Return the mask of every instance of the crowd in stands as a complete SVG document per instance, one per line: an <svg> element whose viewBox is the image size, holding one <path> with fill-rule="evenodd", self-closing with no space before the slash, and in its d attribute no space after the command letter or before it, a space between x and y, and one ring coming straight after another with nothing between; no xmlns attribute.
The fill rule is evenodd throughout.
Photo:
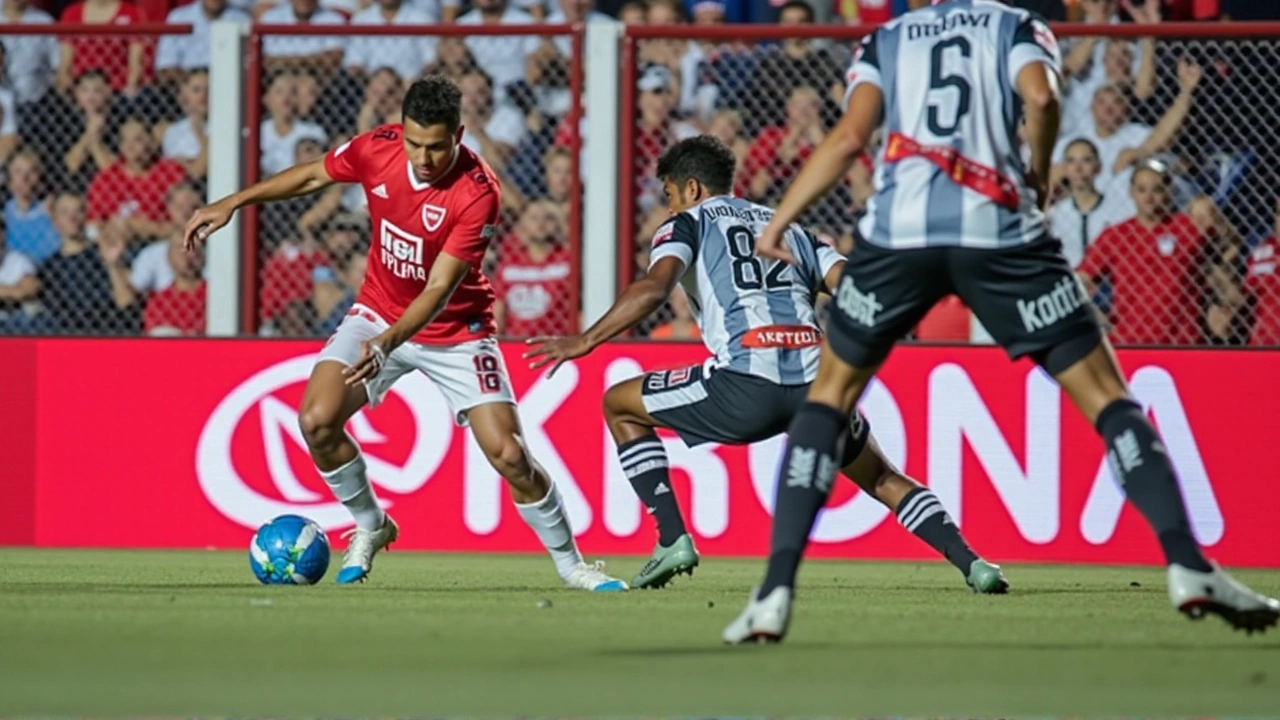
<svg viewBox="0 0 1280 720"><path fill-rule="evenodd" d="M0 35L0 174L4 205L0 252L0 333L85 334L201 334L204 330L203 256L180 250L181 227L203 200L208 163L209 25L213 20L310 25L528 24L589 22L615 18L634 24L765 22L787 24L883 22L904 9L898 0L546 0L217 0L172 6L171 0L87 0L71 3L1 0L4 23L188 24L187 35ZM1280 344L1280 279L1275 270L1280 214L1274 105L1280 74L1275 42L1081 38L1063 39L1066 86L1062 140L1055 152L1051 224L1120 342L1164 344ZM498 292L501 330L511 337L574 332L581 320L571 292L577 260L567 247L574 179L570 140L586 125L570 113L568 36L365 36L341 35L264 37L259 170L262 177L315 158L357 134L398 119L404 88L422 74L443 73L463 89L464 144L486 156L503 183L504 221L485 268ZM763 43L658 39L639 42L634 129L635 271L644 271L649 239L666 212L653 172L659 153L674 140L704 132L719 136L740 157L736 194L770 204L777 199L840 114L850 42L792 39ZM261 253L257 309L262 335L325 336L342 320L363 277L369 233L363 188L343 186L260 209L255 235ZM1259 20L1258 4L1222 0L1020 0L1051 19L1151 23L1227 15ZM846 250L871 191L875 160L869 153L841 186L804 218L823 236ZM963 304L948 300L916 330L918 339L982 339ZM669 308L639 330L650 338L690 339L698 336L686 298L674 297Z"/></svg>

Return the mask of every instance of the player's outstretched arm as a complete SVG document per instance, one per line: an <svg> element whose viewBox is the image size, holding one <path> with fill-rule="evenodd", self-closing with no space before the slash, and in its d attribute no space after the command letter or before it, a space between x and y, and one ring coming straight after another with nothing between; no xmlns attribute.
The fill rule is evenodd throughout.
<svg viewBox="0 0 1280 720"><path fill-rule="evenodd" d="M215 232L227 224L238 209L250 205L287 199L317 192L335 183L326 170L323 159L295 166L198 210L187 224L184 233L184 246L188 251L192 250L197 242L204 242Z"/></svg>
<svg viewBox="0 0 1280 720"><path fill-rule="evenodd" d="M785 242L786 229L814 202L822 197L844 177L856 159L865 149L872 134L880 123L883 107L883 93L876 84L864 83L855 88L849 103L849 110L833 130L814 151L784 196L770 222L757 240L756 251L760 256L796 264Z"/></svg>
<svg viewBox="0 0 1280 720"><path fill-rule="evenodd" d="M587 354L600 345L634 326L662 307L684 273L685 265L681 258L668 256L658 259L643 278L630 285L607 312L583 334L567 337L537 337L525 341L532 346L522 357L535 360L529 365L533 370L552 365L547 377L552 376L564 362Z"/></svg>

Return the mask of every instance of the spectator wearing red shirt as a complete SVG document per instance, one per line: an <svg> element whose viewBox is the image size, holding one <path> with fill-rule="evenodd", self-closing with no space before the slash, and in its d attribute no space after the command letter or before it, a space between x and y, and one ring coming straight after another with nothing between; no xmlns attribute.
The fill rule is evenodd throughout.
<svg viewBox="0 0 1280 720"><path fill-rule="evenodd" d="M151 335L204 335L206 325L206 284L202 276L203 264L203 250L200 246L190 253L184 251L181 234L175 234L168 243L168 259L174 273L174 282L163 289L153 292L147 299L143 317L143 328L145 333Z"/></svg>
<svg viewBox="0 0 1280 720"><path fill-rule="evenodd" d="M168 159L157 159L151 133L145 122L131 117L120 126L119 138L120 159L102 170L90 184L87 196L87 218L94 235L105 228L122 233L124 239L163 237L175 228L167 214L165 199L170 188L184 179L185 173L181 165Z"/></svg>
<svg viewBox="0 0 1280 720"><path fill-rule="evenodd" d="M563 243L563 218L554 204L546 201L534 201L527 205L513 233L504 240L498 251L498 260L493 283L497 300L495 308L500 335L524 338L546 335L569 335L577 332L577 309L570 304L572 258Z"/></svg>
<svg viewBox="0 0 1280 720"><path fill-rule="evenodd" d="M1274 233L1257 245L1250 255L1245 280L1245 290L1254 309L1254 323L1248 343L1253 346L1280 346L1280 197L1277 197Z"/></svg>
<svg viewBox="0 0 1280 720"><path fill-rule="evenodd" d="M1112 290L1110 321L1114 325L1110 336L1116 344L1186 345L1201 342L1201 307L1204 296L1205 243L1189 217L1172 211L1169 193L1170 177L1163 163L1147 160L1132 175L1130 192L1137 209L1137 217L1108 228L1087 251L1077 270L1092 296L1096 283L1109 278Z"/></svg>
<svg viewBox="0 0 1280 720"><path fill-rule="evenodd" d="M893 15L893 3L889 0L834 0L835 14L841 18L848 25L870 24L879 24L889 21Z"/></svg>
<svg viewBox="0 0 1280 720"><path fill-rule="evenodd" d="M58 77L58 88L65 90L71 87L73 79L92 69L99 69L104 72L112 88L132 98L150 78L152 69L147 57L147 44L141 37L125 35L97 35L93 36L73 36L62 42L63 50ZM121 0L84 0L67 7L59 21L65 24L109 24L119 26L145 22L145 17L142 11L132 3Z"/></svg>
<svg viewBox="0 0 1280 720"><path fill-rule="evenodd" d="M786 125L769 127L760 133L748 153L743 169L749 180L750 199L766 203L785 188L786 184L797 174L809 156L825 136L821 115L822 101L817 91L807 86L800 86L791 91L786 107Z"/></svg>

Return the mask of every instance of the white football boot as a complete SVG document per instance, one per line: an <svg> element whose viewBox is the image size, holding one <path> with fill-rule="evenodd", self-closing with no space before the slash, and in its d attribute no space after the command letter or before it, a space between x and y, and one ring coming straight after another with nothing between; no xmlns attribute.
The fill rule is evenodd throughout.
<svg viewBox="0 0 1280 720"><path fill-rule="evenodd" d="M776 643L781 641L787 632L791 615L792 589L780 585L762 600L757 600L758 588L753 588L747 608L723 630L722 637L724 642L730 644L740 644L749 642L768 643Z"/></svg>
<svg viewBox="0 0 1280 720"><path fill-rule="evenodd" d="M343 563L335 581L340 584L350 584L364 581L371 570L374 555L388 546L398 538L398 526L388 514L381 528L373 531L367 531L354 528L342 534L341 538L350 538L347 548L344 554Z"/></svg>
<svg viewBox="0 0 1280 720"><path fill-rule="evenodd" d="M1175 608L1194 620L1200 620L1210 613L1220 616L1236 630L1244 629L1250 635L1256 631L1260 633L1275 625L1280 617L1280 602L1256 592L1237 581L1220 568L1216 563L1211 563L1212 572L1200 572L1175 564L1169 566L1167 573L1170 599Z"/></svg>
<svg viewBox="0 0 1280 720"><path fill-rule="evenodd" d="M603 561L588 563L584 561L580 563L562 578L566 587L574 589L580 589L595 592L616 592L627 591L629 587L626 582L608 575L603 571L605 566Z"/></svg>

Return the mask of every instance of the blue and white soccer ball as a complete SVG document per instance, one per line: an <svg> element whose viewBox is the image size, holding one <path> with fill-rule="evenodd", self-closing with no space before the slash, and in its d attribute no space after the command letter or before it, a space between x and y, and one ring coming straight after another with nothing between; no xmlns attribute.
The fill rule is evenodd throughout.
<svg viewBox="0 0 1280 720"><path fill-rule="evenodd" d="M308 585L318 583L326 574L330 561L330 545L324 530L312 520L296 515L281 515L260 527L253 537L249 550L250 567L257 578L262 584L285 584Z"/></svg>

